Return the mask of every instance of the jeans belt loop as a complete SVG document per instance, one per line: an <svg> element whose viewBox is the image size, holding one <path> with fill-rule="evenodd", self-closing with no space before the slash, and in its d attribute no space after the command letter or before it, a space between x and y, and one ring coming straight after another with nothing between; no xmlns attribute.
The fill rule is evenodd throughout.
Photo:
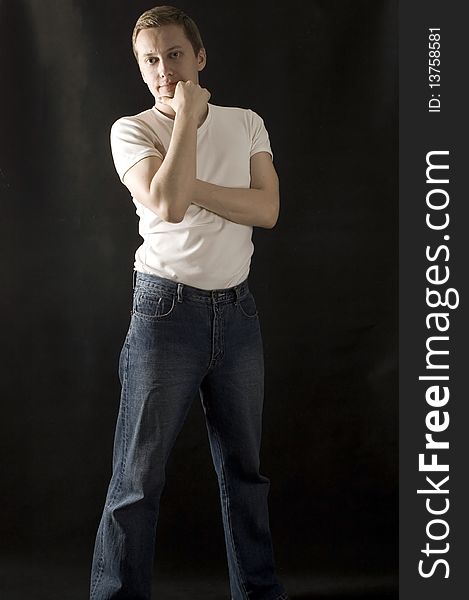
<svg viewBox="0 0 469 600"><path fill-rule="evenodd" d="M177 288L177 299L180 303L183 301L182 297L182 293L183 285L182 283L178 283Z"/></svg>

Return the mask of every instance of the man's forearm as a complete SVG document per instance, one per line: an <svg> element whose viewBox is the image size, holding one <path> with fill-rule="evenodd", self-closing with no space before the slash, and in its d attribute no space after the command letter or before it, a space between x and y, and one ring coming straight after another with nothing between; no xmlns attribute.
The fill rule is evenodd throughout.
<svg viewBox="0 0 469 600"><path fill-rule="evenodd" d="M165 212L166 220L177 222L183 219L189 204L188 199L191 195L195 181L196 163L196 147L197 123L192 117L184 115L177 115L175 121L174 128L167 154L161 166L153 178L150 188L150 195L157 199L160 206L160 213Z"/></svg>
<svg viewBox="0 0 469 600"><path fill-rule="evenodd" d="M275 225L278 215L278 193L273 191L250 188L232 188L220 186L196 179L192 202L231 221L239 224L271 228Z"/></svg>

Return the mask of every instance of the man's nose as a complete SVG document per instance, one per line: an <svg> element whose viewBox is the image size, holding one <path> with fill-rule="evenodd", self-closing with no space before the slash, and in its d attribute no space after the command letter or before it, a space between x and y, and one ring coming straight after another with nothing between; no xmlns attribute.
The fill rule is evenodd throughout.
<svg viewBox="0 0 469 600"><path fill-rule="evenodd" d="M162 77L167 78L167 77L172 75L172 70L170 65L168 61L163 60L162 58L159 62L159 73L160 77Z"/></svg>

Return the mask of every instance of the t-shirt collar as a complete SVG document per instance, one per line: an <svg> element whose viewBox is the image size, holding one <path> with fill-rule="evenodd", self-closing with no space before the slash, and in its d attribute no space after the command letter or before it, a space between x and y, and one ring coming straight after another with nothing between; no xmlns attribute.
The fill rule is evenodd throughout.
<svg viewBox="0 0 469 600"><path fill-rule="evenodd" d="M174 119L171 118L160 111L156 108L156 104L152 108L153 111L158 118L168 123L174 123ZM204 121L200 127L198 127L198 133L199 133L206 129L210 120L211 120L212 110L210 103L208 103L208 110L207 115Z"/></svg>

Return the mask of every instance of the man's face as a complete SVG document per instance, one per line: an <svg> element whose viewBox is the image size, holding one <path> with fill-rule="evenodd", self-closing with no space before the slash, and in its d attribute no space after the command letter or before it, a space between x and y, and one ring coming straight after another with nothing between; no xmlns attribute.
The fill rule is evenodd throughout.
<svg viewBox="0 0 469 600"><path fill-rule="evenodd" d="M160 96L173 97L175 88L178 81L192 81L198 84L198 73L204 68L206 60L205 50L201 49L196 57L192 46L185 34L183 27L175 24L140 30L135 43L138 57L138 62L143 79L158 104ZM164 112L175 114L167 104L159 103L158 108Z"/></svg>

